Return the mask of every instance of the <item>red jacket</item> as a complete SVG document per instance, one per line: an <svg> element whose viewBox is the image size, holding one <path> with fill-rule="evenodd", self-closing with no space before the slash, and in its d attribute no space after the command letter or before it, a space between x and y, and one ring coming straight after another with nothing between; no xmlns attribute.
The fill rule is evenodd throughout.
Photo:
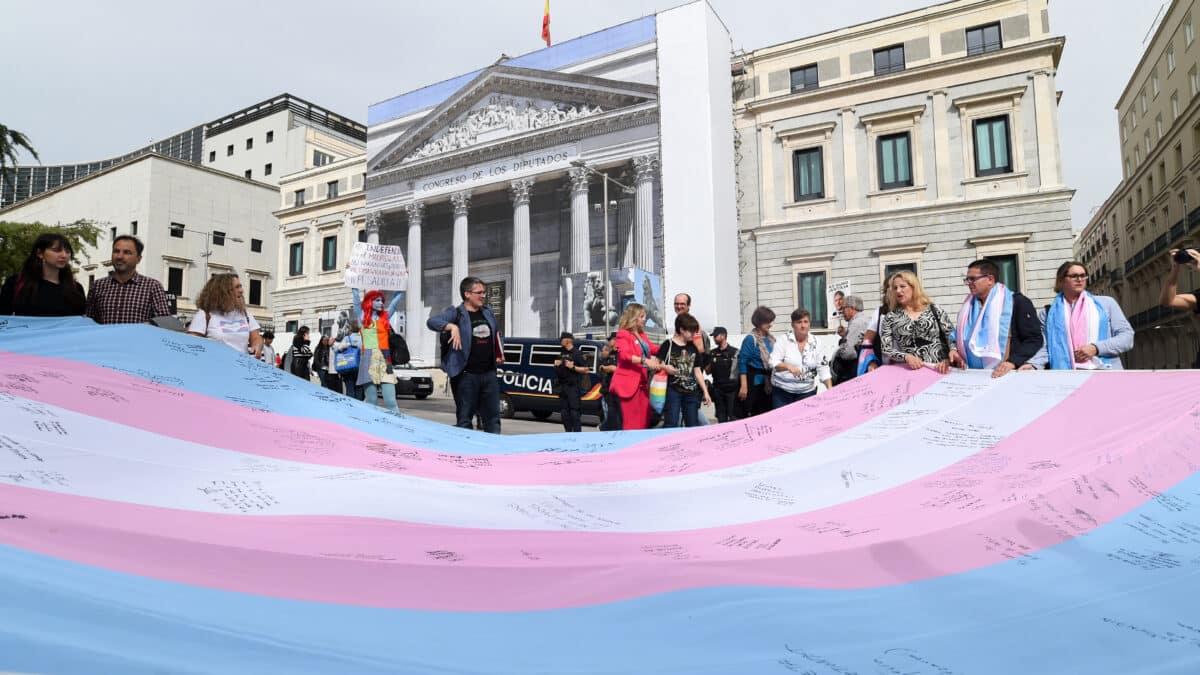
<svg viewBox="0 0 1200 675"><path fill-rule="evenodd" d="M645 358L638 337L650 344L643 332L637 337L630 331L622 329L617 333L615 344L617 351L617 369L613 375L610 386L610 391L622 398L630 398L642 387L648 387L647 370L642 363L634 363L631 358L636 355L640 359Z"/></svg>

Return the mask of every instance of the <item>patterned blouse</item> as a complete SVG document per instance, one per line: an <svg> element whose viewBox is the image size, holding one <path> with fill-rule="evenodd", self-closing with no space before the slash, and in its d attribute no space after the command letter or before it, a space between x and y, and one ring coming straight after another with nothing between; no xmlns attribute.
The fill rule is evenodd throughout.
<svg viewBox="0 0 1200 675"><path fill-rule="evenodd" d="M904 362L906 355L915 355L925 363L936 364L949 358L949 336L954 328L948 315L936 305L930 305L925 308L916 320L911 319L902 307L884 316L881 321L880 334L881 351L895 362Z"/></svg>

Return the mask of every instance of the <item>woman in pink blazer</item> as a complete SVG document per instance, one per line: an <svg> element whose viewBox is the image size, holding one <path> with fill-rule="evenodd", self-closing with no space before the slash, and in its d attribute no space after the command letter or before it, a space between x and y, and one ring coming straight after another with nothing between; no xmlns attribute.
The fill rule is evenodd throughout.
<svg viewBox="0 0 1200 675"><path fill-rule="evenodd" d="M624 430L647 429L650 415L648 373L659 370L662 364L652 355L650 343L644 331L646 312L644 306L638 303L629 303L622 313L616 338L617 364L610 386L610 391L616 395L620 402Z"/></svg>

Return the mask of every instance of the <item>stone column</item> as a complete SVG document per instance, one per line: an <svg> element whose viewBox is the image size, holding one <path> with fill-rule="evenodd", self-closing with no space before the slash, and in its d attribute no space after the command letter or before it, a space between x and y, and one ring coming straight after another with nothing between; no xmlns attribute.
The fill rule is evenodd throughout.
<svg viewBox="0 0 1200 675"><path fill-rule="evenodd" d="M569 170L571 215L571 249L569 272L574 273L588 272L590 268L590 233L588 207L589 181L589 174L586 169L577 167Z"/></svg>
<svg viewBox="0 0 1200 675"><path fill-rule="evenodd" d="M857 148L857 129L858 121L854 108L843 108L841 112L842 137L843 141L843 173L845 178L844 191L847 211L857 211L861 209L860 199L862 194L858 173Z"/></svg>
<svg viewBox="0 0 1200 675"><path fill-rule="evenodd" d="M367 243L374 244L378 244L383 221L381 211L374 211L369 214L366 223L365 230L367 234Z"/></svg>
<svg viewBox="0 0 1200 675"><path fill-rule="evenodd" d="M1041 189L1062 187L1062 178L1059 153L1057 111L1058 106L1054 80L1055 71L1045 70L1038 70L1028 76L1033 82L1038 155L1039 180ZM1013 138L1012 143L1022 142L1020 138Z"/></svg>
<svg viewBox="0 0 1200 675"><path fill-rule="evenodd" d="M452 259L452 275L451 282L452 304L457 305L463 302L458 290L458 285L462 279L468 276L468 217L471 194L468 190L450 195L454 217Z"/></svg>
<svg viewBox="0 0 1200 675"><path fill-rule="evenodd" d="M424 202L416 201L404 205L408 218L407 253L407 264L409 275L405 301L405 335L412 354L426 356L421 348L427 332L424 323L422 293L423 270L422 255L422 224L425 206Z"/></svg>
<svg viewBox="0 0 1200 675"><path fill-rule="evenodd" d="M635 205L636 209L633 235L634 265L648 272L655 273L653 240L654 220L654 205L653 194L654 178L657 167L657 156L649 155L634 158L635 178Z"/></svg>
<svg viewBox="0 0 1200 675"><path fill-rule="evenodd" d="M512 265L511 314L508 335L520 337L537 337L538 329L533 320L531 284L530 194L534 181L531 177L512 181L510 192L513 205L513 242Z"/></svg>
<svg viewBox="0 0 1200 675"><path fill-rule="evenodd" d="M936 174L937 199L940 201L954 198L950 169L951 165L950 155L949 126L947 118L947 92L943 90L933 90L928 96L931 103L932 113L933 136L935 152L934 170Z"/></svg>

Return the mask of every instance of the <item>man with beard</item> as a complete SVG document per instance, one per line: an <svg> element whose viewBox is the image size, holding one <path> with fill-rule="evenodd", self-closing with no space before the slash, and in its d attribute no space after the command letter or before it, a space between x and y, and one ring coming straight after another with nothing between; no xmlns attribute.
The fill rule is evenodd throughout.
<svg viewBox="0 0 1200 675"><path fill-rule="evenodd" d="M108 277L96 280L88 293L86 315L101 324L130 323L145 323L156 317L168 315L170 311L165 291L159 281L137 274L136 268L142 257L145 245L137 238L130 235L120 235L113 241L111 260L113 270Z"/></svg>

